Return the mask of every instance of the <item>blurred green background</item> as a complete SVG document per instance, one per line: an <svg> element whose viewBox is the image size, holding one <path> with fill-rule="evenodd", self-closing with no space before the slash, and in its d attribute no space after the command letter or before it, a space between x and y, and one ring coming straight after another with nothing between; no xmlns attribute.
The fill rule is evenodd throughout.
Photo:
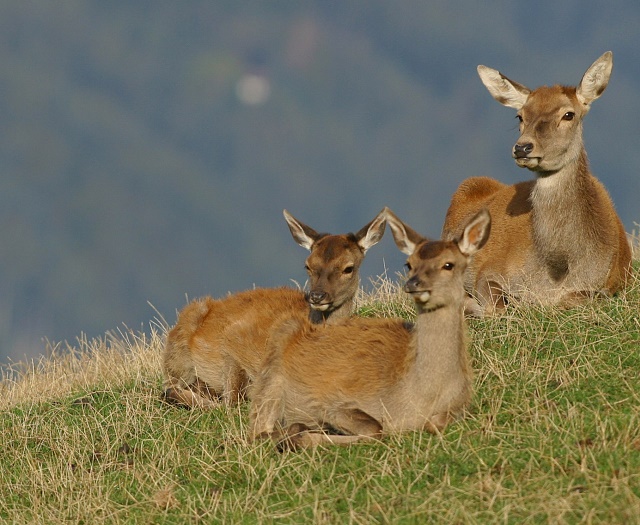
<svg viewBox="0 0 640 525"><path fill-rule="evenodd" d="M125 326L144 329L159 312L171 324L188 297L304 281L303 262L306 252L293 242L281 214L284 208L319 231L342 232L358 230L386 204L422 234L438 237L451 192L467 176L485 174L512 183L531 176L515 166L509 152L518 135L515 113L493 101L477 77L475 66L485 64L530 87L551 83L577 84L587 67L606 50L614 51L614 73L605 95L594 104L585 124L585 140L593 171L609 189L628 231L640 218L637 95L640 91L640 4L634 1L475 2L402 0L334 1L44 1L7 0L0 3L0 363L42 353L47 341L73 340L82 333L92 337ZM362 278L400 270L403 259L388 234L369 254Z"/></svg>

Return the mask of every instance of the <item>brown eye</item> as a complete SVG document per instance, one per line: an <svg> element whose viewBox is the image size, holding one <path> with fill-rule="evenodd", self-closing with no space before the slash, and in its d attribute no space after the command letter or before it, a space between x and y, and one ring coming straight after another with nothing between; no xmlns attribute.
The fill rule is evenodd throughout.
<svg viewBox="0 0 640 525"><path fill-rule="evenodd" d="M354 267L352 266L348 266L344 268L343 273L344 274L352 274L354 270Z"/></svg>
<svg viewBox="0 0 640 525"><path fill-rule="evenodd" d="M448 262L443 265L442 269L449 271L453 270L454 268L454 264L449 262Z"/></svg>
<svg viewBox="0 0 640 525"><path fill-rule="evenodd" d="M573 112L568 112L563 115L562 120L570 121L574 119L575 113Z"/></svg>

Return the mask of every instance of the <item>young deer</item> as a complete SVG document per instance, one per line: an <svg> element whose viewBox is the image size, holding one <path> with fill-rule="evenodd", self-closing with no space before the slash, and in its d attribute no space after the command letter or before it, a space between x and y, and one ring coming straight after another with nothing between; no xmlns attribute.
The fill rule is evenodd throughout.
<svg viewBox="0 0 640 525"><path fill-rule="evenodd" d="M452 239L459 235L468 217L485 207L490 211L493 223L491 237L486 246L469 264L465 280L466 290L479 301L467 305L475 315L489 314L504 307L509 296L530 302L571 305L597 294L611 295L624 287L631 268L631 254L624 228L603 185L590 173L582 136L582 122L592 103L606 88L612 68L612 52L607 52L594 62L584 75L578 87L544 86L533 91L507 78L497 71L484 66L478 66L479 76L491 95L503 105L517 109L520 123L520 136L512 152L517 165L533 171L537 179L508 186L487 177L470 178L462 182L452 198L443 229L443 238Z"/></svg>
<svg viewBox="0 0 640 525"><path fill-rule="evenodd" d="M190 302L180 313L176 324L168 334L164 355L165 389L164 396L167 401L190 407L217 407L220 399L227 404L234 404L244 396L247 388L259 370L265 351L265 345L276 320L282 317L308 319L313 323L331 322L350 315L359 283L359 269L366 252L382 238L386 224L386 215L382 211L368 224L355 234L331 235L319 233L296 219L284 210L285 219L296 242L310 251L305 265L309 275L310 289L307 294L291 288L256 289L239 293L217 300L208 297Z"/></svg>
<svg viewBox="0 0 640 525"><path fill-rule="evenodd" d="M415 325L396 319L352 318L320 330L298 318L284 321L271 339L269 354L256 381L250 415L252 438L268 437L291 447L309 447L324 443L346 445L365 439L378 438L384 433L423 429L434 432L443 429L470 402L472 373L468 361L463 305L466 295L463 286L464 273L469 257L477 252L487 240L490 228L490 216L486 210L482 210L465 224L460 240L430 242L408 227L389 210L386 215L397 245L407 255L408 279L404 288L414 299L418 311ZM318 431L328 427L345 435L329 435Z"/></svg>

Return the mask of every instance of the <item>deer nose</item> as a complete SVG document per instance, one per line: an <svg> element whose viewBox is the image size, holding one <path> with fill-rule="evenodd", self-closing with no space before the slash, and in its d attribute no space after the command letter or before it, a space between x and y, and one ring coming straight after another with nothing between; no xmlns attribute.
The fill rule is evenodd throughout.
<svg viewBox="0 0 640 525"><path fill-rule="evenodd" d="M415 277L414 277L412 278L411 278L405 283L404 290L406 293L410 293L418 291L419 280Z"/></svg>
<svg viewBox="0 0 640 525"><path fill-rule="evenodd" d="M327 297L327 293L322 291L312 291L308 293L308 299L310 303L314 304L318 304L322 302Z"/></svg>
<svg viewBox="0 0 640 525"><path fill-rule="evenodd" d="M515 158L524 158L529 156L534 149L534 145L531 143L522 144L516 143L514 147L513 152Z"/></svg>

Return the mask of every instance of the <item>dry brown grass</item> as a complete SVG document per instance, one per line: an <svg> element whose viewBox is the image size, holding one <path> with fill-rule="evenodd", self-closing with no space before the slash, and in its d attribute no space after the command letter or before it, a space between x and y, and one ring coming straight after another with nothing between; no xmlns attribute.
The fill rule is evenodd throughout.
<svg viewBox="0 0 640 525"><path fill-rule="evenodd" d="M640 523L640 287L636 279L630 289L611 300L598 301L567 311L551 308L512 308L501 318L470 321L471 353L475 371L475 398L466 417L436 436L418 432L389 437L382 442L343 449L320 449L299 454L278 454L270 443L249 444L246 434L247 407L184 411L161 402L161 355L166 326L156 322L147 335L126 331L95 340L82 339L72 348L56 348L52 355L5 378L0 385L0 520L9 523L399 523ZM396 280L379 278L372 292L358 296L359 310L365 315L413 316L413 307Z"/></svg>
<svg viewBox="0 0 640 525"><path fill-rule="evenodd" d="M150 377L155 377L160 373L162 350L167 327L159 323L151 325L150 334L131 331L120 331L96 339L79 338L75 346L67 344L50 347L46 355L29 363L19 363L5 368L0 383L0 411L24 403L39 403L62 398L79 391L90 390L101 384L116 389L131 381L148 381Z"/></svg>

